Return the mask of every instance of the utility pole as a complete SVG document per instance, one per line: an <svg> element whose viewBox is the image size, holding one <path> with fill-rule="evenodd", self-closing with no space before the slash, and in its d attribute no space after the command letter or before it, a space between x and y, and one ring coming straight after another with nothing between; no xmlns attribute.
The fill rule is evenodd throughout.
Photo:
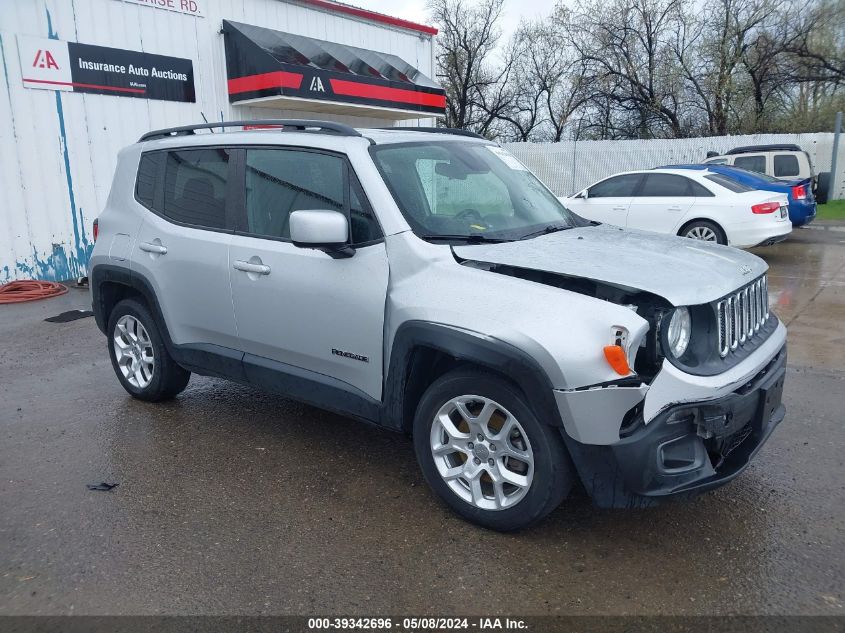
<svg viewBox="0 0 845 633"><path fill-rule="evenodd" d="M578 119L578 124L575 133L573 147L573 154L571 164L570 196L578 192L574 191L575 174L575 163L577 154L576 154L578 138L580 136L581 126L583 121L583 117Z"/></svg>
<svg viewBox="0 0 845 633"><path fill-rule="evenodd" d="M839 143L842 120L842 111L836 113L834 132L834 137L831 162L831 174L828 195L828 200L832 200L837 193L836 187L838 183L837 174L837 163Z"/></svg>

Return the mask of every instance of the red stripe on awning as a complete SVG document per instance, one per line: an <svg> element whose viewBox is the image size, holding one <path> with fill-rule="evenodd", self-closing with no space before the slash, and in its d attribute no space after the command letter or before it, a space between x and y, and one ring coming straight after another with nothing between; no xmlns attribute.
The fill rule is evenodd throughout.
<svg viewBox="0 0 845 633"><path fill-rule="evenodd" d="M273 88L282 88L299 89L303 78L303 74L281 71L272 72L236 78L228 80L228 90L229 94L235 94Z"/></svg>
<svg viewBox="0 0 845 633"><path fill-rule="evenodd" d="M426 106L430 107L445 108L447 98L442 94L435 94L404 89L394 88L337 79L330 79L330 84L333 92L338 95L351 96Z"/></svg>

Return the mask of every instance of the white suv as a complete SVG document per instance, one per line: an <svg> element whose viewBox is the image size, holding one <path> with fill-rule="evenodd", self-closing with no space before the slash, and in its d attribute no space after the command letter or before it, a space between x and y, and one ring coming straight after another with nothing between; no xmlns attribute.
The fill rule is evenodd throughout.
<svg viewBox="0 0 845 633"><path fill-rule="evenodd" d="M808 153L795 144L767 144L736 147L721 155L716 152L708 152L706 160L702 161L703 164L715 164L732 166L764 174L785 181L793 181L811 179L814 197L821 205L827 202L830 184L830 172L815 173Z"/></svg>
<svg viewBox="0 0 845 633"><path fill-rule="evenodd" d="M273 125L277 128L219 134L195 133L221 124L191 126L149 133L121 152L110 196L98 222L98 236L90 267L93 307L119 380L132 397L156 401L175 396L187 386L191 371L254 385L411 435L424 477L447 504L469 520L502 531L531 525L556 507L579 479L599 506L644 506L670 496L689 495L721 485L742 471L782 418L786 329L769 310L765 263L756 256L719 245L592 224L571 213L521 163L493 142L448 130L356 130L336 123L307 121L251 121L224 125Z"/></svg>

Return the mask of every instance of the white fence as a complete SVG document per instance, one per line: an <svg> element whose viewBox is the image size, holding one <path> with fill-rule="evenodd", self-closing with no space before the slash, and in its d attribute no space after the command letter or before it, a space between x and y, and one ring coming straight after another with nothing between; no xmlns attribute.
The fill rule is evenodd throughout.
<svg viewBox="0 0 845 633"><path fill-rule="evenodd" d="M570 195L601 179L622 171L648 169L664 165L701 162L711 150L721 153L738 146L777 143L795 143L808 152L816 173L830 171L834 133L814 133L810 134L766 134L680 139L590 141L566 141L555 143L509 143L504 146L525 164L558 195ZM836 191L831 191L831 199L845 199L845 139L840 139L837 166Z"/></svg>

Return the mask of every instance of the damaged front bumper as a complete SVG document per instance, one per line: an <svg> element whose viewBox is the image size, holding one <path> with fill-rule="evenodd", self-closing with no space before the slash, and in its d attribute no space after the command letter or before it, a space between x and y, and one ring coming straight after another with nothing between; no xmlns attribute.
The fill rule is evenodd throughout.
<svg viewBox="0 0 845 633"><path fill-rule="evenodd" d="M611 445L604 446L583 444L564 435L581 478L595 503L602 507L635 507L651 505L661 498L699 493L722 485L742 472L775 428L784 419L785 409L781 402L786 366L786 345L753 378L731 393L706 401L676 405L666 408L647 424L641 423L631 428L628 436Z"/></svg>

